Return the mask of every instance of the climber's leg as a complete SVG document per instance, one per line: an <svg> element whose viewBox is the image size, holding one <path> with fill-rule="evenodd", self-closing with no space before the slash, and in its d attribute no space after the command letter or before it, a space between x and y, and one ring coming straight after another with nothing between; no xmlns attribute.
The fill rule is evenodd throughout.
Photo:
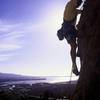
<svg viewBox="0 0 100 100"><path fill-rule="evenodd" d="M69 43L71 47L70 53L72 61L72 70L75 75L79 75L79 74L76 63L76 50L77 46L75 38L74 40L73 40Z"/></svg>

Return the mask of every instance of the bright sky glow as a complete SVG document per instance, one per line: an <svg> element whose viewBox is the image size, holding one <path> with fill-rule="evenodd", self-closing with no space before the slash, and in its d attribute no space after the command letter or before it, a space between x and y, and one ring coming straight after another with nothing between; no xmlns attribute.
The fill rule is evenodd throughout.
<svg viewBox="0 0 100 100"><path fill-rule="evenodd" d="M65 40L61 41L59 41L56 35L57 31L61 26L63 18L63 11L67 0L0 0L0 13L1 11L0 18L0 72L14 73L27 75L40 76L68 76L70 75L71 67L70 51L70 47L69 46Z"/></svg>

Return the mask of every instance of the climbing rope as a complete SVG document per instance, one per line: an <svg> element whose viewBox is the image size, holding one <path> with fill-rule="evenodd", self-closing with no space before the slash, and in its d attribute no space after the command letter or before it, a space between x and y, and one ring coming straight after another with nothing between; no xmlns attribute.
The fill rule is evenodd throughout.
<svg viewBox="0 0 100 100"><path fill-rule="evenodd" d="M69 83L71 86L71 82L72 74L72 67L71 69L70 78Z"/></svg>
<svg viewBox="0 0 100 100"><path fill-rule="evenodd" d="M70 78L69 81L69 90L71 90L70 86L71 88L71 83L72 73L72 69L71 67L71 72L69 78ZM71 91L69 95L69 100L71 99Z"/></svg>

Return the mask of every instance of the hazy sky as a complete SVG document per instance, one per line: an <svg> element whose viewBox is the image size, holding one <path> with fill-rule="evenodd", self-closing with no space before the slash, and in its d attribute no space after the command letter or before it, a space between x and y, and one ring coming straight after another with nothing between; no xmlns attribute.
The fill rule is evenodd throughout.
<svg viewBox="0 0 100 100"><path fill-rule="evenodd" d="M40 76L43 75L48 76L46 75L52 76L56 75L63 76L70 76L71 62L69 51L70 53L70 47L65 40L61 41L59 41L56 35L57 31L60 27L62 23L63 17L63 12L65 5L67 2L67 0L0 0L0 72L15 73L20 74Z"/></svg>

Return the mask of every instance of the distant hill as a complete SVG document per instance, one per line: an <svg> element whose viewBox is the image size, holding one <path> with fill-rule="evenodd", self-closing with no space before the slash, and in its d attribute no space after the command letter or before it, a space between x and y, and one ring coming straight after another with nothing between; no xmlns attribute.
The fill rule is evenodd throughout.
<svg viewBox="0 0 100 100"><path fill-rule="evenodd" d="M45 80L45 78L36 77L30 76L19 75L15 74L1 73L0 74L0 82L13 81L18 81L31 80Z"/></svg>

